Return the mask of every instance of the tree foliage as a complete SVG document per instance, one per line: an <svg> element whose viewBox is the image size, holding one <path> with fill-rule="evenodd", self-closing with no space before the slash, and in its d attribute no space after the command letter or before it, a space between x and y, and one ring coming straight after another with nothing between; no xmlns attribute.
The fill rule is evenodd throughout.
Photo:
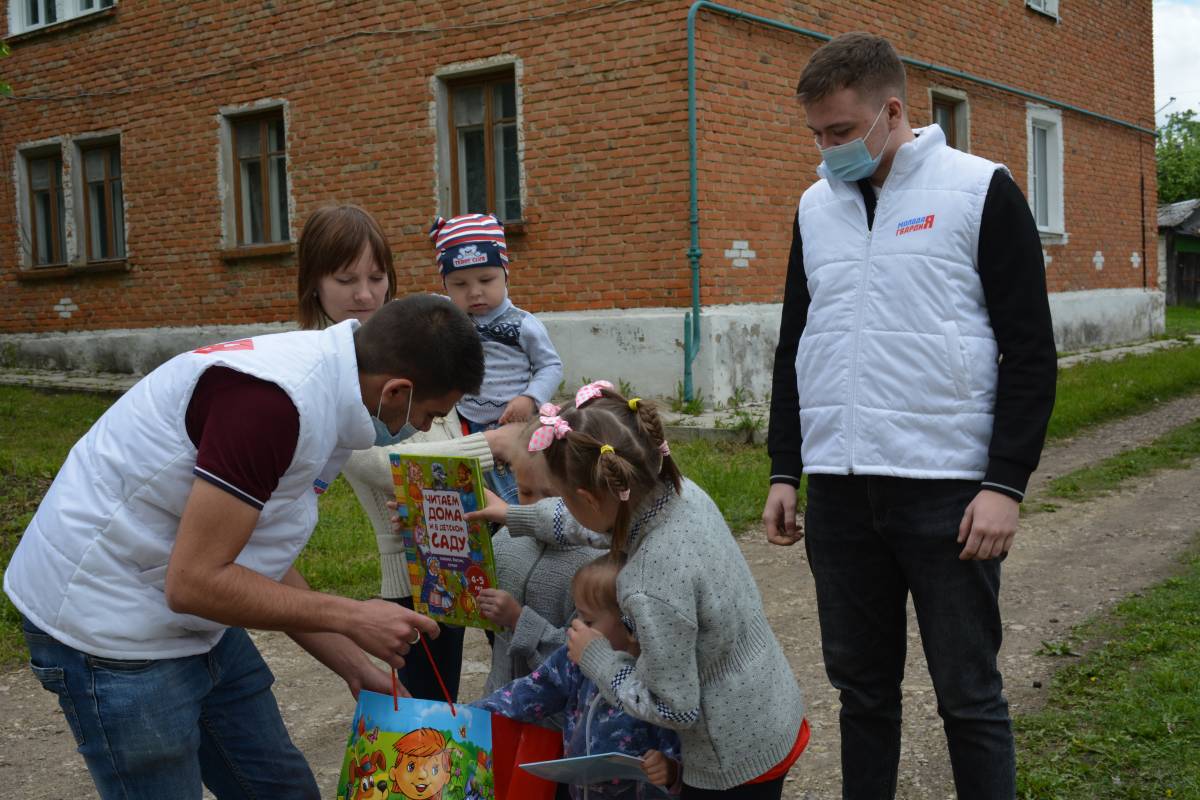
<svg viewBox="0 0 1200 800"><path fill-rule="evenodd" d="M1156 149L1157 165L1158 195L1159 202L1165 204L1189 199L1200 198L1200 122L1194 110L1170 113L1165 124L1158 129Z"/></svg>

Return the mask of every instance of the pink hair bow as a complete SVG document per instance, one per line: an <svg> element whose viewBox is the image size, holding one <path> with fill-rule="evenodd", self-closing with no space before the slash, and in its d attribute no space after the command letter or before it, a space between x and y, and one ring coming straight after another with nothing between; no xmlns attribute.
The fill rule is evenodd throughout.
<svg viewBox="0 0 1200 800"><path fill-rule="evenodd" d="M539 416L541 426L532 433L527 448L529 452L537 452L548 448L554 440L562 440L571 430L569 423L557 415Z"/></svg>
<svg viewBox="0 0 1200 800"><path fill-rule="evenodd" d="M548 402L542 404L538 411L540 416L545 417L557 416L561 412L561 407Z"/></svg>
<svg viewBox="0 0 1200 800"><path fill-rule="evenodd" d="M668 442L665 440L660 443L659 448L660 453L663 457L667 457L671 455L670 448Z"/></svg>
<svg viewBox="0 0 1200 800"><path fill-rule="evenodd" d="M578 408L591 400L601 396L603 388L611 390L614 388L613 384L605 380L597 380L582 387L578 390L575 396L575 407Z"/></svg>

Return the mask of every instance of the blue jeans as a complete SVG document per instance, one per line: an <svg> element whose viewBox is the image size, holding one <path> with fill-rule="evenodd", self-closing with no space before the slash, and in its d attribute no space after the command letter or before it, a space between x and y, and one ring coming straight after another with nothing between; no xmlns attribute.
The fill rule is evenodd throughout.
<svg viewBox="0 0 1200 800"><path fill-rule="evenodd" d="M1015 797L1015 751L1007 703L996 659L1003 638L999 610L1000 560L960 561L957 533L965 508L979 491L979 482L858 476L810 475L808 485L805 543L816 589L824 661L830 682L839 690L843 794L847 800L893 798L896 790L901 731L901 688L907 645L906 596L911 595L945 733L958 796L975 800Z"/></svg>
<svg viewBox="0 0 1200 800"><path fill-rule="evenodd" d="M519 496L515 476L509 464L498 460L494 462L493 470L484 474L484 479L489 488L508 504L513 505L519 504ZM494 429L499 426L499 422L487 423L477 423L463 417L469 431L472 434Z"/></svg>
<svg viewBox="0 0 1200 800"><path fill-rule="evenodd" d="M319 798L318 789L310 767L287 735L271 687L274 677L244 630L231 627L208 654L173 659L122 661L88 655L64 645L23 619L23 631L29 647L33 672L47 690L55 693L101 798L200 800L202 781L217 798Z"/></svg>

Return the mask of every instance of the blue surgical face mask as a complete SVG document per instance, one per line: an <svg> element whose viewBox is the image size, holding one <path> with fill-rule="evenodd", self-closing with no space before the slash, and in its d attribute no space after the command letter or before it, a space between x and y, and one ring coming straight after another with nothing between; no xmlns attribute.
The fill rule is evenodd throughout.
<svg viewBox="0 0 1200 800"><path fill-rule="evenodd" d="M417 433L418 429L409 423L415 387L410 384L409 401L404 425L397 433L393 434L379 416L382 406L383 394L382 390L376 413L371 418L375 431L374 446L381 446L395 445L409 438Z"/></svg>
<svg viewBox="0 0 1200 800"><path fill-rule="evenodd" d="M884 151L890 138L891 130L877 157L871 156L865 142L886 109L886 104L880 110L866 135L845 143L825 148L818 148L822 156L825 166L832 176L843 181L856 181L871 176L878 168Z"/></svg>

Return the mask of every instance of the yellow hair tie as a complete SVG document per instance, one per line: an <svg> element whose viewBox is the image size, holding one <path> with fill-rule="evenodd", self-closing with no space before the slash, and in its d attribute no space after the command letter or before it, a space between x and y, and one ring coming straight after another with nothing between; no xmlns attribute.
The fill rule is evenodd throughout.
<svg viewBox="0 0 1200 800"><path fill-rule="evenodd" d="M611 454L615 454L615 449L611 445L605 444L600 447L600 454L603 455L607 453Z"/></svg>
<svg viewBox="0 0 1200 800"><path fill-rule="evenodd" d="M641 398L636 397L629 399L628 404L630 410L636 412Z"/></svg>

